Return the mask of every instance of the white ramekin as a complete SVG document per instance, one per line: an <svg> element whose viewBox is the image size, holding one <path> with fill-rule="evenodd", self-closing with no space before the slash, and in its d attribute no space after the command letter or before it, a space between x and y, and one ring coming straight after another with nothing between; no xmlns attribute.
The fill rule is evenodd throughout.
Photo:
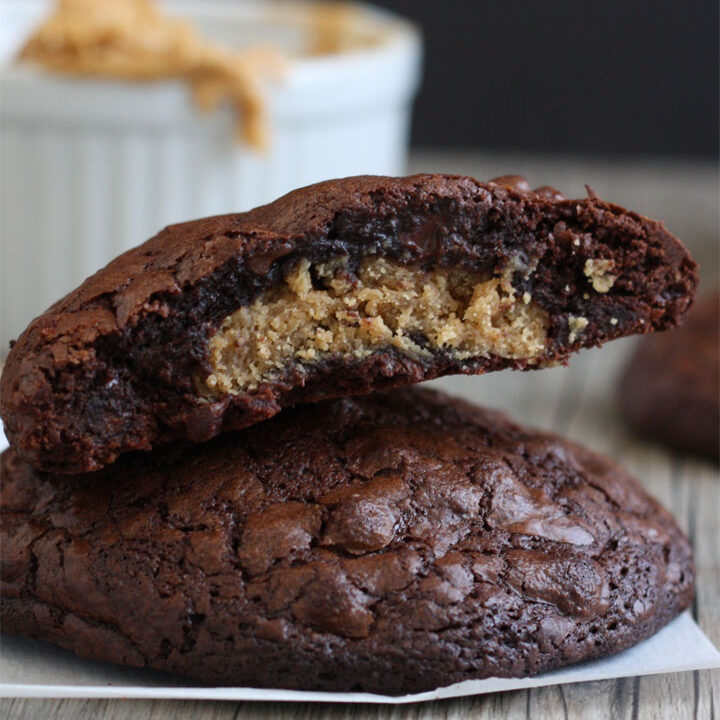
<svg viewBox="0 0 720 720"><path fill-rule="evenodd" d="M118 253L140 243L169 223L212 214L244 210L271 200L293 188L325 179L365 173L400 174L405 168L411 104L420 76L421 41L415 28L399 17L362 5L361 13L379 29L377 44L335 55L292 60L281 84L267 88L270 146L262 152L234 142L235 117L229 108L204 114L196 109L185 86L178 81L147 84L62 77L11 61L20 44L50 7L46 0L5 0L0 7L0 174L2 205L0 223L0 337L3 354L30 320ZM167 10L192 20L207 34L222 39L255 37L280 46L298 41L291 20L298 5L232 0L166 2Z"/></svg>

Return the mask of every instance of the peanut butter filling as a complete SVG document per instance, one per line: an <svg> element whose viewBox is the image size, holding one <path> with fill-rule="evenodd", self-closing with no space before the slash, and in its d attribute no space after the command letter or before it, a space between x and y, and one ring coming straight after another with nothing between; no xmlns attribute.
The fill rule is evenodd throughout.
<svg viewBox="0 0 720 720"><path fill-rule="evenodd" d="M225 319L209 343L208 356L212 371L206 378L198 380L198 390L211 398L248 391L282 376L290 368L307 368L333 356L349 361L360 360L378 351L392 349L408 357L423 359L441 351L458 360L492 355L537 362L547 348L548 315L531 300L517 296L507 277L491 277L465 270L439 269L427 272L375 257L364 260L355 278L348 275L344 258L313 266L303 258L283 281Z"/></svg>
<svg viewBox="0 0 720 720"><path fill-rule="evenodd" d="M59 73L141 81L180 78L188 84L198 107L209 111L225 100L237 109L238 136L254 147L265 147L270 140L266 104L262 89L263 80L276 80L285 75L289 54L266 44L235 50L222 47L207 39L191 24L161 12L154 0L56 0L54 11L33 33L20 51L19 58ZM294 23L304 30L308 38L306 55L321 55L341 52L369 46L377 41L377 29L369 27L358 7L348 3L309 2L287 23ZM278 23L283 16L278 10Z"/></svg>
<svg viewBox="0 0 720 720"><path fill-rule="evenodd" d="M286 61L279 51L264 47L252 47L238 52L220 47L205 38L190 24L163 14L151 0L57 0L54 12L35 30L20 52L20 59L33 62L47 69L67 74L119 78L140 81L179 78L187 82L199 107L210 110L226 99L238 109L238 132L249 144L260 147L268 143L266 110L261 91L261 80L281 76Z"/></svg>

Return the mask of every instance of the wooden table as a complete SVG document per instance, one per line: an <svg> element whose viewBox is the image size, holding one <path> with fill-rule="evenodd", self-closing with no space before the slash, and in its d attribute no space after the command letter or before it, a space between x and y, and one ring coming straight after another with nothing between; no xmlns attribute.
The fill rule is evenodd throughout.
<svg viewBox="0 0 720 720"><path fill-rule="evenodd" d="M529 373L506 372L482 377L445 378L435 384L451 392L487 405L506 409L516 420L562 433L599 451L612 455L641 479L650 492L672 510L694 544L697 566L697 594L692 610L697 622L716 645L720 646L720 479L716 466L696 459L674 456L629 434L617 415L614 398L615 378L635 340L625 340L579 355L568 367ZM635 718L710 719L720 716L720 670L651 676L551 687L407 706L341 706L259 703L102 700L35 700L7 699L0 702L0 718L91 718L186 719L303 718L308 720L396 718ZM665 163L607 164L522 157L455 156L429 154L413 158L412 169L459 172L486 178L509 172L527 174L535 185L550 183L570 194L580 194L586 181L603 197L628 204L631 208L665 220L669 228L683 238L703 265L703 283L718 282L718 175L712 167Z"/></svg>

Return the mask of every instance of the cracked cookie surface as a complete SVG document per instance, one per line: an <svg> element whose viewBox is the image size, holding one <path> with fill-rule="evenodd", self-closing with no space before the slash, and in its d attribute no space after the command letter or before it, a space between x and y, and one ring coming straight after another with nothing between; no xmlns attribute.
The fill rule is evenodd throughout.
<svg viewBox="0 0 720 720"><path fill-rule="evenodd" d="M263 423L197 446L169 446L148 454L133 454L92 476L60 477L35 471L10 449L2 456L2 613L4 630L49 640L88 657L176 672L204 683L390 693L417 692L471 678L527 675L627 648L656 631L691 602L694 572L690 546L672 518L629 476L610 461L563 440L519 427L502 415L429 391L412 389L299 406Z"/></svg>

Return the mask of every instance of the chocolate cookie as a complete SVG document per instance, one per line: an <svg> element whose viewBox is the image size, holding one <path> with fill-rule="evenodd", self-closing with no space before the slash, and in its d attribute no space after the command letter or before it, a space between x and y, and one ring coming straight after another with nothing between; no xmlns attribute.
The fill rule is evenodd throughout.
<svg viewBox="0 0 720 720"><path fill-rule="evenodd" d="M638 432L675 449L720 459L720 293L716 292L700 301L692 310L684 326L674 331L643 339L624 371L620 385L620 405L624 416Z"/></svg>
<svg viewBox="0 0 720 720"><path fill-rule="evenodd" d="M32 323L11 351L2 380L2 416L15 449L37 467L68 473L98 469L124 452L179 438L198 441L269 418L285 406L421 381L449 373L477 373L509 367L529 369L565 361L572 351L624 335L668 327L677 323L691 300L696 284L695 265L682 245L659 224L597 199L567 200L549 187L530 191L526 181L512 176L483 184L469 178L425 175L406 178L357 177L310 186L248 213L211 218L169 227L140 247L125 253Z"/></svg>
<svg viewBox="0 0 720 720"><path fill-rule="evenodd" d="M424 390L413 389L297 406L268 421L202 444L166 446L150 454L131 454L96 475L68 477L39 473L9 449L2 457L2 613L4 630L53 641L84 656L171 671L211 684L400 693L421 691L472 678L527 675L625 649L650 635L691 603L694 571L691 548L672 518L614 463L560 439L521 428L501 415Z"/></svg>

